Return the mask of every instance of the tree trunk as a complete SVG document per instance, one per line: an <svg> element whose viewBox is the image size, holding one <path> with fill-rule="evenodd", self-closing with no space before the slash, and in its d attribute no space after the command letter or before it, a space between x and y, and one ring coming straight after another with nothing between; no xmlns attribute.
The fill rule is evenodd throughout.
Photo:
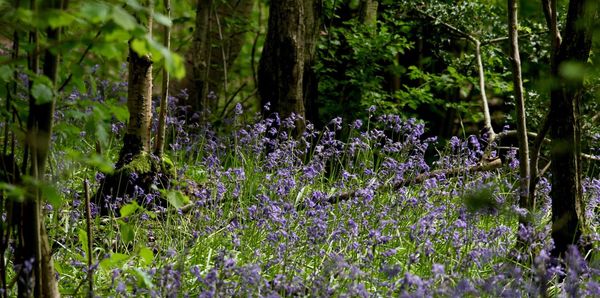
<svg viewBox="0 0 600 298"><path fill-rule="evenodd" d="M515 102L517 117L517 128L519 151L520 184L519 195L519 206L529 211L532 211L533 205L530 199L529 194L530 173L528 140L527 133L525 105L521 68L521 62L519 50L518 35L518 7L517 0L508 0L509 22L508 26L510 45L510 55L511 59ZM528 222L525 218L520 218L522 223Z"/></svg>
<svg viewBox="0 0 600 298"><path fill-rule="evenodd" d="M57 283L47 234L45 230L43 212L41 208L43 196L37 186L29 186L28 195L25 202L17 205L16 215L18 229L17 234L17 249L16 262L21 264L22 268L19 273L18 297L28 297L32 294L36 297L60 297ZM51 141L54 111L55 97L40 102L30 94L30 109L28 119L26 150L30 155L30 175L37 180L44 183L46 162ZM44 55L43 73L55 86L57 78L59 59L58 55L49 50L45 50ZM37 55L38 43L38 36L37 31L32 33L31 41L34 45L34 53L30 55L30 71L38 73L38 59ZM47 28L47 37L50 43L60 41L60 29ZM63 5L60 0L46 1L44 9L62 9ZM34 2L32 2L32 10L36 10ZM32 264L29 269L27 264Z"/></svg>
<svg viewBox="0 0 600 298"><path fill-rule="evenodd" d="M362 0L360 6L360 15L361 21L365 24L369 26L375 26L377 21L377 12L379 4L378 1L372 0Z"/></svg>
<svg viewBox="0 0 600 298"><path fill-rule="evenodd" d="M193 110L199 112L207 112L206 108L214 113L218 108L218 96L209 99L208 95L211 91L218 95L227 95L227 71L234 62L241 50L247 30L246 23L251 14L254 1L250 0L231 1L223 3L210 0L199 0L196 12L196 20L192 45L186 56L187 60L186 66L188 75L176 88L181 89L188 89L189 96L188 101Z"/></svg>
<svg viewBox="0 0 600 298"><path fill-rule="evenodd" d="M168 105L169 89L170 75L166 68L166 65L164 65L162 74L163 76L162 80L161 93L160 108L158 124L158 129L155 144L155 149L154 154L160 158L162 158L164 150L165 141L166 137L166 121ZM169 26L165 26L164 31L164 43L167 50L171 50L170 44L171 34L171 29ZM165 9L166 15L170 20L171 17L171 0L164 0Z"/></svg>
<svg viewBox="0 0 600 298"><path fill-rule="evenodd" d="M137 155L143 152L149 152L150 146L150 140L152 109L152 59L149 54L141 56L132 49L130 44L129 51L128 82L128 94L127 105L130 115L126 133L123 140L124 144L120 152L118 161L116 165L117 169L128 163ZM147 29L152 36L152 17L149 17ZM150 0L150 10L154 4Z"/></svg>
<svg viewBox="0 0 600 298"><path fill-rule="evenodd" d="M552 64L552 75L555 88L551 90L550 125L550 135L552 140L551 157L552 185L551 195L552 199L552 236L555 246L552 255L557 256L564 255L569 245L577 244L586 226L582 196L581 182L580 133L580 120L579 107L583 91L583 76L576 77L566 76L560 69L569 63L578 63L584 66L588 59L591 47L592 31L592 26L596 11L591 8L593 0L571 0L569 4L566 26L563 36L563 40Z"/></svg>
<svg viewBox="0 0 600 298"><path fill-rule="evenodd" d="M189 88L189 100L194 111L205 112L204 109L208 106L207 101L208 88L207 85L208 72L211 57L208 55L210 47L209 39L210 25L210 17L212 6L212 0L198 0L196 15L196 20L191 51L192 70L190 73L192 77L192 82Z"/></svg>
<svg viewBox="0 0 600 298"><path fill-rule="evenodd" d="M282 119L294 114L300 117L296 122L296 133L301 133L305 127L305 100L310 103L306 104L311 107L316 91L316 79L312 70L312 64L314 60L316 40L318 36L319 25L318 18L320 2L312 0L294 0L285 2L279 1L272 1L269 16L268 32L259 65L258 74L259 82L258 87L263 107L269 102L270 106L269 111L265 111L265 117L272 117L276 112Z"/></svg>

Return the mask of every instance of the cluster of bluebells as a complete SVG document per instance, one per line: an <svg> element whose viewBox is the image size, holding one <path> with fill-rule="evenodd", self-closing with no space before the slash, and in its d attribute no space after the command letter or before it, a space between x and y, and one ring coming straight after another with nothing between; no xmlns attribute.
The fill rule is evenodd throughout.
<svg viewBox="0 0 600 298"><path fill-rule="evenodd" d="M432 162L425 160L438 144L434 138L424 138L425 125L413 119L405 120L393 114L346 123L338 117L320 131L309 123L301 136L295 137L296 115L284 120L275 115L238 128L232 136L222 137L208 129L189 128L186 121L174 116L168 121L176 135L171 147L174 155L182 153L188 162L183 168L180 179L187 184L185 191L194 203L191 209L168 220L176 224L175 231L157 231L147 218L129 220L148 230L135 238L135 247L152 247L155 259L147 265L136 265L134 257L104 277L111 286L103 290L112 295L133 296L143 294L156 297L323 296L369 297L378 296L430 297L435 296L503 296L510 297L546 295L593 296L600 294L599 273L594 264L587 262L574 247L560 263L549 256L552 246L548 221L550 183L542 178L539 188L539 225L518 226L516 156L510 155L502 168L493 171L469 172L451 177L444 174L444 169L468 168L477 164L484 154L485 146L478 137L452 138L445 148L435 148L443 153ZM600 202L600 181L587 178L584 187L591 216ZM486 196L487 207L473 210L465 202L467 196ZM421 182L411 183L415 177L434 173ZM516 238L526 241L524 248L518 249ZM241 107L236 107L234 117L241 117ZM160 233L171 236L154 239Z"/></svg>

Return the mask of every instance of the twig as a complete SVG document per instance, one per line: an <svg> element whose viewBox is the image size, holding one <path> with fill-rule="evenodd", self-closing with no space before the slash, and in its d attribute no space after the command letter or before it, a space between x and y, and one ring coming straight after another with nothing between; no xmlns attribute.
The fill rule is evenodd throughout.
<svg viewBox="0 0 600 298"><path fill-rule="evenodd" d="M503 37L499 37L487 40L482 42L482 46L484 46L495 43L499 42L508 41L510 37L506 36L501 36ZM546 30L541 31L523 34L519 34L519 36L517 37L522 38L527 37L539 34L547 33L550 31Z"/></svg>
<svg viewBox="0 0 600 298"><path fill-rule="evenodd" d="M551 165L551 161L549 161L540 172L538 175L538 178L542 177L550 168Z"/></svg>
<svg viewBox="0 0 600 298"><path fill-rule="evenodd" d="M251 93L239 101L240 105L241 103L245 110L246 107L243 105L256 94L258 90L256 89L254 89ZM230 109L221 119L230 118L230 114L234 111L234 109Z"/></svg>
<svg viewBox="0 0 600 298"><path fill-rule="evenodd" d="M258 88L258 84L257 73L255 63L255 58L257 47L258 40L260 36L260 29L262 21L261 19L262 17L260 1L258 3L258 29L254 38L251 53L251 64L252 76L255 88Z"/></svg>
<svg viewBox="0 0 600 298"><path fill-rule="evenodd" d="M224 40L222 32L222 30L219 18L218 13L215 6L213 6L213 9L217 26L220 41L221 47L221 51L223 62L223 83L224 87L223 94L227 94L228 85L228 81L227 76L228 78L227 63L227 56L225 52L224 45ZM214 106L218 106L218 103L217 105Z"/></svg>
<svg viewBox="0 0 600 298"><path fill-rule="evenodd" d="M80 57L77 63L78 64L80 65L83 61L93 46L93 45L96 40L101 34L104 27L101 27L99 31L98 31L96 35L88 45ZM71 72L67 78L60 86L57 90L57 93L60 93L68 84L72 78L73 77L73 73Z"/></svg>
<svg viewBox="0 0 600 298"><path fill-rule="evenodd" d="M529 191L533 204L533 208L536 209L536 201L535 192L536 186L539 181L538 168L539 162L539 158L541 147L543 142L546 141L545 137L550 127L549 113L545 118L540 132L535 138L534 143L532 147L530 159L530 173L532 178Z"/></svg>
<svg viewBox="0 0 600 298"><path fill-rule="evenodd" d="M86 217L86 224L88 241L87 242L87 248L88 270L87 274L88 284L88 297L93 298L94 296L94 291L93 270L92 266L93 262L92 253L92 246L93 238L91 220L91 208L89 190L89 183L87 179L84 182L84 191L86 210L85 209Z"/></svg>
<svg viewBox="0 0 600 298"><path fill-rule="evenodd" d="M238 87L238 88L233 94L226 102L220 114L220 118L222 119L226 112L228 107L234 99L237 94L248 84L244 83L242 85Z"/></svg>
<svg viewBox="0 0 600 298"><path fill-rule="evenodd" d="M586 159L596 161L600 161L600 156L593 155L584 153L581 153L581 157Z"/></svg>
<svg viewBox="0 0 600 298"><path fill-rule="evenodd" d="M494 141L498 141L504 138L505 137L511 137L517 136L517 131L515 130L505 130L507 131L503 131L496 134ZM538 133L532 132L527 132L528 137L532 137L535 138L538 136ZM542 142L546 143L550 143L552 141L551 140L547 138L543 138Z"/></svg>

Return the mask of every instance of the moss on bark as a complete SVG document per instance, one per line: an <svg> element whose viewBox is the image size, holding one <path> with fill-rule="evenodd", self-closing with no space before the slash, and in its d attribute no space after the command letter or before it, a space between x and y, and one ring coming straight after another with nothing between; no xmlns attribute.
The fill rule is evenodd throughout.
<svg viewBox="0 0 600 298"><path fill-rule="evenodd" d="M108 215L112 210L118 216L120 206L134 199L141 205L150 208L157 206L167 207L166 200L157 194L152 201L148 202L145 194L154 193L154 189L166 189L170 187L170 182L176 175L176 169L172 162L166 157L159 158L144 152L141 152L133 157L129 162L119 167L112 174L107 174L101 182L99 189L94 196L93 201L100 209L100 215Z"/></svg>

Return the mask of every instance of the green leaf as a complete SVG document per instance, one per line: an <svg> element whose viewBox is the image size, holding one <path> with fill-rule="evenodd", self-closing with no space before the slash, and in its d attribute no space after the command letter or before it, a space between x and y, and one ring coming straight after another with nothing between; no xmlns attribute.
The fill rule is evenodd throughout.
<svg viewBox="0 0 600 298"><path fill-rule="evenodd" d="M128 31L130 31L134 29L137 25L137 23L134 17L119 6L114 6L112 12L112 18L115 23L120 26L124 29Z"/></svg>
<svg viewBox="0 0 600 298"><path fill-rule="evenodd" d="M161 190L161 193L167 200L171 205L178 209L182 208L184 206L190 202L190 201L189 197L185 195L181 192L179 191L166 190Z"/></svg>
<svg viewBox="0 0 600 298"><path fill-rule="evenodd" d="M35 103L39 105L51 102L53 98L53 93L51 88L44 84L36 82L35 81L31 91L33 96L36 99Z"/></svg>
<svg viewBox="0 0 600 298"><path fill-rule="evenodd" d="M159 43L148 35L147 34L145 39L155 59L158 59L162 56L165 60L165 65L169 73L175 78L180 79L185 76L185 68L183 58L179 55L170 51L163 45Z"/></svg>
<svg viewBox="0 0 600 298"><path fill-rule="evenodd" d="M126 2L128 6L132 7L134 10L138 11L144 9L144 8L138 1L134 0L127 0Z"/></svg>
<svg viewBox="0 0 600 298"><path fill-rule="evenodd" d="M147 247L141 247L138 254L140 257L143 264L143 265L147 265L146 266L151 264L154 258L154 255L152 250Z"/></svg>
<svg viewBox="0 0 600 298"><path fill-rule="evenodd" d="M95 132L94 134L96 138L100 143L104 145L108 144L109 136L108 132L107 131L105 123L99 122L96 124Z"/></svg>
<svg viewBox="0 0 600 298"><path fill-rule="evenodd" d="M2 182L0 182L0 191L4 191L6 195L6 197L10 199L19 202L25 201L24 200L26 192L24 188L23 187L8 183Z"/></svg>
<svg viewBox="0 0 600 298"><path fill-rule="evenodd" d="M133 269L135 273L141 280L141 284L145 286L148 289L153 289L154 286L152 282L152 278L145 272L138 268L135 268Z"/></svg>
<svg viewBox="0 0 600 298"><path fill-rule="evenodd" d="M7 65L2 65L4 66L0 66L0 80L2 80L4 82L10 82L10 81L12 78L13 71L11 67Z"/></svg>
<svg viewBox="0 0 600 298"><path fill-rule="evenodd" d="M78 237L79 241L81 244L82 250L85 252L86 256L89 254L88 249L88 237L87 232L83 229L78 229Z"/></svg>
<svg viewBox="0 0 600 298"><path fill-rule="evenodd" d="M174 78L178 79L182 79L185 75L185 67L183 59L179 54L175 53L171 53L165 57L166 66L167 70Z"/></svg>
<svg viewBox="0 0 600 298"><path fill-rule="evenodd" d="M578 80L582 79L585 75L586 72L585 65L581 63L575 62L564 62L566 63L562 63L559 67L559 71L561 75L565 78L569 80Z"/></svg>
<svg viewBox="0 0 600 298"><path fill-rule="evenodd" d="M103 259L100 263L100 267L106 270L109 270L120 267L130 258L130 256L125 254L119 253L113 253L109 258Z"/></svg>
<svg viewBox="0 0 600 298"><path fill-rule="evenodd" d="M104 36L105 40L108 42L121 42L129 40L131 36L130 32L127 31L119 28L114 28L114 29L107 32Z"/></svg>
<svg viewBox="0 0 600 298"><path fill-rule="evenodd" d="M119 220L121 238L124 243L128 244L133 241L135 236L133 227L129 224Z"/></svg>
<svg viewBox="0 0 600 298"><path fill-rule="evenodd" d="M18 8L15 12L15 16L17 20L23 24L30 25L34 24L34 22L33 11L28 9L22 8Z"/></svg>
<svg viewBox="0 0 600 298"><path fill-rule="evenodd" d="M96 169L103 173L113 173L114 169L113 161L105 157L96 153L92 153L92 154L88 156L79 151L67 148L65 150L67 157L71 160L82 163L91 168Z"/></svg>
<svg viewBox="0 0 600 298"><path fill-rule="evenodd" d="M157 23L158 23L164 26L170 27L172 26L172 22L170 18L162 14L158 13L154 13L154 15L153 16Z"/></svg>
<svg viewBox="0 0 600 298"><path fill-rule="evenodd" d="M93 168L97 168L100 172L109 174L113 172L114 170L114 166L113 162L109 159L103 156L96 153L91 153L93 154L89 157L83 159L84 163Z"/></svg>
<svg viewBox="0 0 600 298"><path fill-rule="evenodd" d="M142 56L148 54L150 51L147 45L146 41L139 39L136 38L131 41L131 47L138 55Z"/></svg>
<svg viewBox="0 0 600 298"><path fill-rule="evenodd" d="M482 209L493 208L499 207L497 201L495 200L493 191L490 187L481 188L470 190L463 195L463 200L466 206L469 211L474 212Z"/></svg>
<svg viewBox="0 0 600 298"><path fill-rule="evenodd" d="M44 183L40 186L40 190L42 194L43 198L44 198L55 208L60 208L62 202L62 198L60 194L56 188L52 185L45 183Z"/></svg>
<svg viewBox="0 0 600 298"><path fill-rule="evenodd" d="M63 10L51 9L52 10L48 10L43 13L42 17L46 19L48 23L51 28L65 27L70 25L75 19L76 18L72 15Z"/></svg>
<svg viewBox="0 0 600 298"><path fill-rule="evenodd" d="M81 5L80 15L85 19L86 19L92 23L100 23L104 22L109 19L110 15L110 7L105 3L100 2L86 1Z"/></svg>
<svg viewBox="0 0 600 298"><path fill-rule="evenodd" d="M124 217L130 216L138 210L139 206L137 202L134 201L121 207L120 212L121 216Z"/></svg>
<svg viewBox="0 0 600 298"><path fill-rule="evenodd" d="M108 59L121 59L123 55L123 51L120 50L118 44L114 42L102 42L95 44L91 51L94 53L99 55Z"/></svg>
<svg viewBox="0 0 600 298"><path fill-rule="evenodd" d="M129 118L129 112L127 106L122 104L116 105L118 104L114 104L109 106L111 114L116 120L122 122L126 122Z"/></svg>

